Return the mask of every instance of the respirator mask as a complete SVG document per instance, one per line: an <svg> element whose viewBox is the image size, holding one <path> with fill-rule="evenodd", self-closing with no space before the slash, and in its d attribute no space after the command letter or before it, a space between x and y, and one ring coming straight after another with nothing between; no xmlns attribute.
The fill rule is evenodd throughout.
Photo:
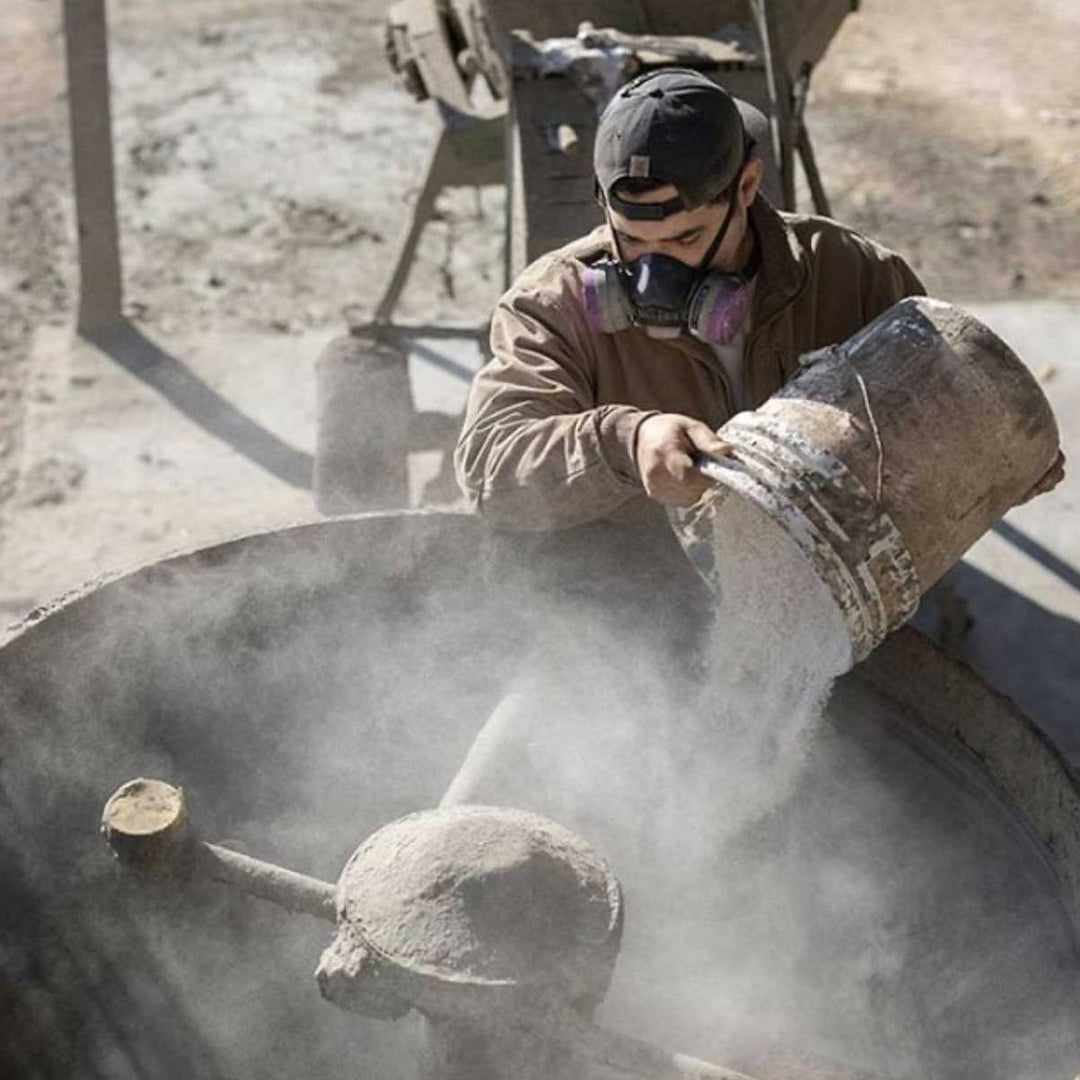
<svg viewBox="0 0 1080 1080"><path fill-rule="evenodd" d="M741 167L731 186L732 198L717 233L701 261L694 267L661 253L649 253L628 262L623 260L613 228L611 233L619 258L605 257L586 269L583 275L584 304L589 324L596 332L613 333L638 325L651 337L667 338L686 333L711 345L726 345L735 338L750 312L752 290L749 286L759 259L759 245L755 244L753 260L746 273L724 273L709 266L726 235L735 211L739 181L743 172ZM637 204L640 216L656 219L670 212L669 204L662 204L663 215L646 211L656 204Z"/></svg>

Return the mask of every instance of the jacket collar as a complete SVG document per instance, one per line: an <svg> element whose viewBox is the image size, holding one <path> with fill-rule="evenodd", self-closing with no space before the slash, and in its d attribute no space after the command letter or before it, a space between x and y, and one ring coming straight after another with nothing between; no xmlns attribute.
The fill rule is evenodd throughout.
<svg viewBox="0 0 1080 1080"><path fill-rule="evenodd" d="M762 261L755 293L752 317L754 329L759 328L787 306L801 290L808 272L805 255L797 236L763 195L759 194L750 209L750 220L761 248Z"/></svg>

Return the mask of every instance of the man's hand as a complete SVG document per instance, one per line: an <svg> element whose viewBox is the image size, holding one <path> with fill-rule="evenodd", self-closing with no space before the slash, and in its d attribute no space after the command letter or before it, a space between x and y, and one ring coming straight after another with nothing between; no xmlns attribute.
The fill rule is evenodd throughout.
<svg viewBox="0 0 1080 1080"><path fill-rule="evenodd" d="M636 447L636 462L647 495L663 504L682 507L692 505L713 483L694 467L694 456L701 453L717 456L729 456L733 448L716 435L706 423L678 414L660 414L647 418L638 429Z"/></svg>

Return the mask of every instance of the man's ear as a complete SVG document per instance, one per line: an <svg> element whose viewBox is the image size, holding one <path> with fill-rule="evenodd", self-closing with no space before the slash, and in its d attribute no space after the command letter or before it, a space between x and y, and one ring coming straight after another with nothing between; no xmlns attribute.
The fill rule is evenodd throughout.
<svg viewBox="0 0 1080 1080"><path fill-rule="evenodd" d="M739 190L740 202L745 209L751 206L756 198L764 176L764 163L760 157L751 156L745 165L740 179Z"/></svg>

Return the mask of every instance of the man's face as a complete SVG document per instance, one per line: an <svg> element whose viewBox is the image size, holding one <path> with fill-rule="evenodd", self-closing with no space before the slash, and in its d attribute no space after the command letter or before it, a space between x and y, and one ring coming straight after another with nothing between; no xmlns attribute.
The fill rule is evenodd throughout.
<svg viewBox="0 0 1080 1080"><path fill-rule="evenodd" d="M613 208L609 210L610 223L625 261L631 261L649 253L664 254L691 266L697 266L705 256L721 225L729 205L727 199L688 210L684 210L661 220L637 220L626 217ZM729 272L738 270L745 260L745 243L748 232L748 208L756 196L762 173L761 159L751 158L744 170L735 195L736 206L725 237L711 263L712 267ZM625 201L644 204L665 202L679 194L673 185L666 186L639 195L620 195Z"/></svg>

